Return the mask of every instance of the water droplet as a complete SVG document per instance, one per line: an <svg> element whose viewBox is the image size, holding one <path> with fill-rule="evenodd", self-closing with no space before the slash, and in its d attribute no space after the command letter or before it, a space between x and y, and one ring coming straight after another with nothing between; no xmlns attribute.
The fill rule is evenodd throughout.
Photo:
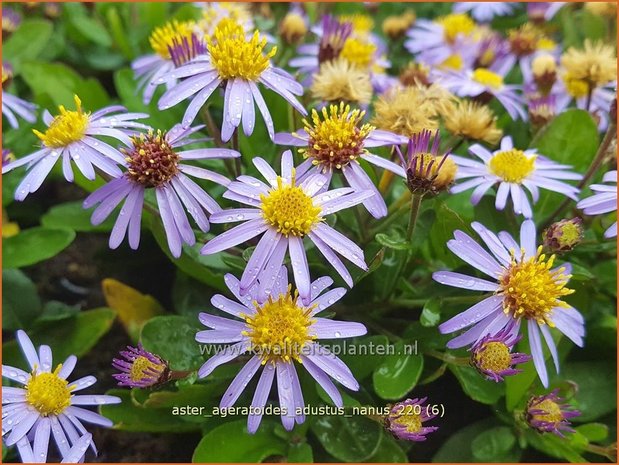
<svg viewBox="0 0 619 465"><path fill-rule="evenodd" d="M337 330L334 334L334 336L337 338L339 338L343 335L338 331Z"/></svg>

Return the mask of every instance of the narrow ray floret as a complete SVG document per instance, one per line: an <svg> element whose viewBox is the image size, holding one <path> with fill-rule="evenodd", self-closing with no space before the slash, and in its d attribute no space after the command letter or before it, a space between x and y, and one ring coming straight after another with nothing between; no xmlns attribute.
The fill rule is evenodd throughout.
<svg viewBox="0 0 619 465"><path fill-rule="evenodd" d="M48 127L44 132L32 130L41 141L41 149L4 166L2 172L3 174L26 164L27 174L18 186L15 193L15 199L21 201L39 188L58 160L62 158L62 169L65 179L70 182L74 181L73 163L88 180L94 180L96 176L95 167L111 177L121 175L120 165L126 165L125 158L120 151L98 138L102 136L115 139L125 145L131 145L131 136L137 133L136 130L145 130L149 127L134 120L149 117L142 113L127 113L123 106L108 106L91 114L84 111L79 97L75 95L75 110L68 110L61 105L57 116L52 116L46 109L42 119Z"/></svg>
<svg viewBox="0 0 619 465"><path fill-rule="evenodd" d="M324 292L334 281L328 277L322 277L311 283L310 301L304 305L289 283L286 267L280 267L268 294L262 291L262 278L251 286L245 294L241 294L241 284L231 273L225 276L226 285L239 302L231 300L221 295L215 295L211 301L214 307L235 318L217 316L207 313L199 313L201 323L211 329L196 333L196 341L205 344L233 344L210 358L198 371L198 377L203 378L210 374L219 366L247 353L251 355L223 395L220 404L221 409L232 407L242 394L251 380L262 366L262 371L251 404L252 409L248 419L248 432L255 433L260 425L263 409L267 401L274 380L276 379L279 404L282 409L281 420L287 431L306 420L302 410L305 404L296 366L302 366L321 387L338 407L343 407L343 399L332 379L355 392L360 387L349 368L337 356L317 341L324 339L340 339L364 335L367 331L364 325L355 322L337 321L316 316L345 295L345 288L336 288Z"/></svg>
<svg viewBox="0 0 619 465"><path fill-rule="evenodd" d="M372 191L347 188L326 190L327 180L321 173L314 173L299 181L312 164L307 162L297 168L293 168L293 157L290 150L282 154L281 173L279 177L264 159L255 156L253 163L269 184L250 176L241 176L235 181L230 183L224 198L237 201L249 207L221 211L211 216L211 223L245 222L222 233L209 241L201 250L201 254L212 254L228 249L258 236L262 236L251 256L240 281L243 296L261 275L266 290L273 284L288 250L293 268L296 287L303 302L307 304L311 298L310 276L303 238L308 238L342 277L351 288L354 281L337 254L341 255L363 270L367 269L363 251L360 247L325 222L326 216L366 201L374 195Z"/></svg>
<svg viewBox="0 0 619 465"><path fill-rule="evenodd" d="M486 23L489 22L496 17L505 16L513 13L514 8L518 4L511 2L458 2L454 4L453 11L456 13L465 13L470 12L471 16L478 21Z"/></svg>
<svg viewBox="0 0 619 465"><path fill-rule="evenodd" d="M521 353L512 353L512 349L522 336L512 332L509 325L494 335L488 334L471 347L471 364L484 376L488 379L497 382L503 381L505 376L511 376L520 373L522 370L514 368L515 365L525 363L531 359L529 355Z"/></svg>
<svg viewBox="0 0 619 465"><path fill-rule="evenodd" d="M558 388L545 395L531 397L527 403L525 418L530 427L542 433L553 433L564 438L563 432L575 432L571 427L570 419L581 415L581 412L575 409L564 401L564 399L558 396Z"/></svg>
<svg viewBox="0 0 619 465"><path fill-rule="evenodd" d="M617 211L617 169L606 173L603 177L602 182L607 184L594 184L589 187L595 194L580 201L576 206L583 211L587 215L598 215L607 213ZM617 236L617 223L616 221L604 232L604 237L611 238Z"/></svg>
<svg viewBox="0 0 619 465"><path fill-rule="evenodd" d="M507 199L511 196L514 212L523 215L527 218L531 218L533 213L527 192L529 192L534 203L539 199L539 188L547 189L564 195L574 200L578 200L579 189L561 180L582 180L582 175L569 171L570 166L557 163L538 153L536 149L521 150L514 147L511 137L507 136L501 140L500 148L492 152L477 143L469 147L469 152L479 158L482 162L458 156L452 156L458 167L457 180L465 180L451 188L451 193L457 193L474 188L471 198L471 203L476 206L483 196L494 186L498 184L495 205L498 210L503 210L507 203Z"/></svg>
<svg viewBox="0 0 619 465"><path fill-rule="evenodd" d="M445 285L472 290L492 292L490 296L439 326L440 333L447 334L470 328L447 343L448 348L457 348L476 344L489 334L496 334L507 327L511 336L519 334L521 323L526 320L529 342L535 367L544 386L548 386L548 377L541 339L542 335L551 354L557 371L559 370L559 360L556 346L549 328L556 328L578 346L583 347L585 331L583 316L574 308L561 299L575 292L567 287L571 269L571 264L554 265L555 257L542 254L542 247L536 247L536 229L532 220L525 220L520 228L520 244L508 233L503 231L497 235L475 221L471 226L479 235L490 252L488 252L463 231L455 230L453 239L447 242L447 246L453 253L491 278L491 281L448 271L441 271L433 273L433 279Z"/></svg>
<svg viewBox="0 0 619 465"><path fill-rule="evenodd" d="M221 135L222 141L228 141L241 124L246 136L252 135L255 125L255 104L261 112L270 136L274 138L274 129L272 117L257 85L259 83L280 95L299 112L305 116L306 111L294 95L303 95L303 87L287 72L271 65L271 59L276 53L276 47L272 47L270 51L265 52L266 38L262 38L257 30L249 39L244 28L233 19L228 18L219 22L212 36L207 37L207 53L161 77L157 82L164 83L172 79L186 78L180 83L166 92L159 101L159 109L167 109L187 99L191 99L182 121L183 126L190 126L200 110L215 90L224 85L224 109Z"/></svg>
<svg viewBox="0 0 619 465"><path fill-rule="evenodd" d="M36 105L26 101L14 95L7 91L13 77L13 69L11 65L3 61L2 66L2 113L7 119L11 127L15 129L19 127L19 123L15 114L30 123L34 123L36 120Z"/></svg>
<svg viewBox="0 0 619 465"><path fill-rule="evenodd" d="M151 100L154 93L160 83L159 79L167 75L173 70L189 62L198 56L206 53L206 42L195 32L196 24L191 21L180 21L173 20L160 27L155 28L149 38L150 45L155 53L142 56L134 60L131 65L138 83L138 88L143 89L143 103L148 104ZM178 83L177 79L173 78L165 81L166 89L171 89Z"/></svg>
<svg viewBox="0 0 619 465"><path fill-rule="evenodd" d="M298 151L307 159L299 168L297 175L301 181L310 176L321 175L327 188L331 183L334 172L341 171L348 184L355 192L368 191L374 192L374 196L366 200L363 204L376 219L387 215L387 209L384 199L368 175L359 163L360 158L374 165L391 171L405 177L403 168L387 159L371 153L368 149L383 146L391 146L407 142L406 138L387 131L379 130L367 123L363 123L365 112L341 103L339 105L324 106L321 111L312 110L311 121L304 119L304 128L292 133L278 133L274 141L279 144L301 147Z"/></svg>
<svg viewBox="0 0 619 465"><path fill-rule="evenodd" d="M77 462L87 449L85 447L80 454L70 448L78 444L83 445L80 438L87 434L82 422L108 427L113 426L111 421L95 412L82 407L121 403L121 398L107 395L78 395L74 393L92 386L97 380L92 376L86 376L69 383L67 379L76 367L77 357L71 355L53 370L52 352L49 346L41 345L37 351L27 334L20 330L17 334L17 339L31 372L8 366L2 366L2 376L24 387L2 386L2 420L4 441L7 446L16 445L23 462L46 462L49 446L50 436L53 436L57 449L64 460ZM96 455L96 448L91 441L90 446Z"/></svg>
<svg viewBox="0 0 619 465"><path fill-rule="evenodd" d="M130 247L137 250L140 240L140 227L145 198L145 194L148 189L154 189L159 213L163 224L169 248L174 257L180 257L183 244L195 245L195 235L185 211L189 213L202 232L210 229L208 215L221 210L217 202L196 183L189 176L214 182L224 186L230 182L227 178L210 170L185 163L191 160L198 160L240 157L240 153L230 149L216 148L179 150L188 145L204 141L204 138L196 139L189 137L204 127L184 128L180 125L176 125L168 132L150 130L147 134L132 137L128 148L124 149L127 170L91 194L84 200L83 207L90 208L98 204L91 217L91 222L96 225L102 223L120 203L124 202L109 239L109 246L114 249L118 247L127 235Z"/></svg>
<svg viewBox="0 0 619 465"><path fill-rule="evenodd" d="M416 399L407 399L391 406L389 414L384 419L385 428L398 439L402 440L418 442L426 440L428 434L432 433L439 429L437 426L424 426L424 423L438 416L430 410L426 404L427 398Z"/></svg>

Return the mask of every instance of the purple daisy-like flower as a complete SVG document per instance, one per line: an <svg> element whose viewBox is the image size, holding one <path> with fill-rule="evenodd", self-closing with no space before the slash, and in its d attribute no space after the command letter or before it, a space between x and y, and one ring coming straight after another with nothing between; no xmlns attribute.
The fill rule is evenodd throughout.
<svg viewBox="0 0 619 465"><path fill-rule="evenodd" d="M540 396L533 396L528 401L525 414L525 418L530 427L542 433L553 433L564 438L563 432L575 432L570 426L570 419L581 415L580 411L574 409L568 404L564 402L564 399L558 396L558 388L548 394Z"/></svg>
<svg viewBox="0 0 619 465"><path fill-rule="evenodd" d="M149 41L155 53L140 57L133 61L131 65L138 83L138 88L143 89L143 101L146 105L151 101L152 96L160 83L159 79L166 76L175 69L206 53L206 42L194 32L195 23L189 21L181 22L173 20L154 30L151 35ZM171 89L178 83L177 79L173 78L165 81L166 89Z"/></svg>
<svg viewBox="0 0 619 465"><path fill-rule="evenodd" d="M429 421L438 415L432 413L426 404L427 398L414 398L399 402L392 406L389 413L384 419L385 428L393 434L398 439L417 442L425 441L427 435L434 432L440 428L433 426L423 426L425 422Z"/></svg>
<svg viewBox="0 0 619 465"><path fill-rule="evenodd" d="M248 418L248 432L256 433L262 418L262 411L267 401L274 379L277 379L278 397L282 411L281 420L286 430L291 430L295 423L301 424L306 420L301 410L305 405L295 365L296 361L314 378L338 407L343 407L343 400L332 378L350 390L358 390L359 385L349 368L336 356L317 341L321 339L339 339L364 335L367 331L364 325L355 322L337 321L315 316L344 296L346 289L336 288L323 293L334 281L328 277L322 277L312 283L310 299L307 304L303 304L288 282L287 268L282 266L278 271L270 293L262 292L263 282L254 283L245 293L241 293L241 284L231 273L225 276L226 284L239 302L231 300L221 295L215 295L211 301L214 307L236 318L226 318L201 312L198 319L210 329L196 333L196 342L211 344L233 344L210 358L198 371L198 376L203 379L219 366L230 361L247 352L254 354L241 369L224 394L220 403L220 409L228 408L234 405L258 370L263 367L251 405L252 411ZM271 278L262 276L259 281Z"/></svg>
<svg viewBox="0 0 619 465"><path fill-rule="evenodd" d="M146 125L133 121L149 115L141 113L127 113L123 106L109 106L90 114L83 111L79 97L75 95L76 111L66 110L63 105L59 107L60 114L54 117L46 110L42 118L48 127L44 133L33 130L42 143L41 149L4 166L2 172L3 174L23 165L27 165L28 172L16 189L15 200L23 201L29 193L35 192L41 185L58 160L62 158L62 167L64 176L67 181L72 182L74 178L72 161L87 179L94 180L96 176L95 167L111 176L119 176L121 171L118 165L125 165L125 159L119 151L97 137L102 136L114 138L127 145L131 142L130 136L136 133L133 129L149 129Z"/></svg>
<svg viewBox="0 0 619 465"><path fill-rule="evenodd" d="M465 97L496 98L506 110L513 119L527 119L527 113L524 108L524 99L519 93L522 86L504 83L504 77L513 65L507 60L502 60L489 68L480 67L473 70L467 70L457 73L453 72L449 73L444 73L440 83L443 87L461 97Z"/></svg>
<svg viewBox="0 0 619 465"><path fill-rule="evenodd" d="M178 258L181 254L183 244L195 245L195 235L185 212L187 210L200 229L206 232L210 227L207 215L221 210L217 202L189 177L190 176L215 182L226 187L230 180L221 175L201 167L189 165L183 162L194 160L240 157L240 152L228 149L214 148L177 151L183 147L206 139L192 139L190 136L204 127L184 128L180 125L175 125L169 132L151 131L146 135L141 134L132 138L129 147L123 150L126 156L127 172L117 177L88 196L83 203L84 208L90 208L99 203L91 218L91 222L96 225L104 221L124 199L124 203L110 236L109 243L110 248L114 249L119 246L127 234L130 248L138 249L140 238L140 228L145 192L150 188L154 189L169 248L173 256Z"/></svg>
<svg viewBox="0 0 619 465"><path fill-rule="evenodd" d="M578 200L579 189L560 180L582 180L582 175L569 171L571 166L556 163L537 153L536 149L521 150L514 148L512 138L506 135L501 141L500 149L492 152L477 143L469 147L469 152L479 158L482 162L458 156L451 157L458 164L457 179L467 180L451 188L451 192L456 194L475 187L470 200L475 206L491 187L498 184L495 206L499 210L504 210L508 197L511 197L515 213L523 215L527 218L532 218L533 212L525 188L530 192L533 202L537 202L540 188L560 193L574 200Z"/></svg>
<svg viewBox="0 0 619 465"><path fill-rule="evenodd" d="M166 382L169 378L170 372L169 367L167 362L157 355L145 350L140 343L137 348L129 346L127 346L127 350L121 351L120 355L124 360L114 358L112 364L114 368L121 372L111 375L118 381L119 386L123 386L143 388L157 385Z"/></svg>
<svg viewBox="0 0 619 465"><path fill-rule="evenodd" d="M2 113L7 119L11 127L15 129L19 127L19 123L17 119L16 114L28 122L33 124L36 120L36 112L37 106L34 104L26 101L10 93L6 90L10 84L13 76L13 69L11 65L3 61L2 66Z"/></svg>
<svg viewBox="0 0 619 465"><path fill-rule="evenodd" d="M602 184L594 184L589 187L595 194L582 200L577 204L577 208L582 209L586 215L598 215L608 213L613 211L617 211L617 169L606 173L603 177L602 182L607 183L614 183L614 185ZM617 237L617 221L604 232L604 237L608 238Z"/></svg>
<svg viewBox="0 0 619 465"><path fill-rule="evenodd" d="M511 14L517 4L508 2L456 2L453 7L453 11L456 13L470 13L475 20L486 23L499 16L505 16Z"/></svg>
<svg viewBox="0 0 619 465"><path fill-rule="evenodd" d="M534 22L539 22L543 23L553 18L556 14L567 2L526 2L527 9L527 13L530 20Z"/></svg>
<svg viewBox="0 0 619 465"><path fill-rule="evenodd" d="M511 350L523 336L512 333L511 328L508 326L497 333L493 335L488 335L484 337L471 347L471 362L478 371L488 379L497 382L503 381L505 376L510 376L520 373L522 370L514 368L515 365L525 363L531 359L529 355L521 353L512 353Z"/></svg>
<svg viewBox="0 0 619 465"><path fill-rule="evenodd" d="M20 25L22 20L21 15L12 8L3 6L2 9L2 30L3 34L9 34L16 31Z"/></svg>
<svg viewBox="0 0 619 465"><path fill-rule="evenodd" d="M241 25L231 19L224 19L216 27L213 35L208 38L207 54L195 58L193 62L184 65L164 76L157 81L163 83L172 79L185 78L181 83L166 92L159 101L159 109L167 109L191 97L191 102L188 106L182 121L183 126L189 126L212 93L223 84L224 88L224 111L221 137L223 141L228 141L236 129L242 124L244 133L248 136L252 134L255 126L255 104L260 110L271 138L275 137L272 117L257 85L259 83L280 95L304 116L307 112L294 95L303 95L303 87L288 73L282 69L272 66L270 58L274 56L277 50L274 46L267 54L263 53L267 38L261 38L257 30L249 40Z"/></svg>
<svg viewBox="0 0 619 465"><path fill-rule="evenodd" d="M277 175L268 163L260 157L254 157L253 163L269 184L250 176L242 176L230 183L223 197L249 206L250 208L229 209L211 215L211 223L245 222L213 238L201 250L201 254L213 254L247 241L262 234L240 280L241 295L245 295L260 276L265 290L273 285L288 249L291 259L296 287L304 303L308 304L311 299L311 285L308 263L304 246L304 238L308 237L349 286L353 285L352 278L336 252L363 270L367 270L363 250L356 244L324 222L326 216L361 203L373 196L374 192L342 188L324 191L328 179L319 172L305 177L301 183L297 177L304 171L293 168L293 155L289 150L283 153L281 163L281 176Z"/></svg>
<svg viewBox="0 0 619 465"><path fill-rule="evenodd" d="M475 344L490 334L495 334L507 327L512 335L518 335L522 321L526 320L531 351L535 367L544 386L548 386L548 376L544 358L540 331L552 356L557 373L559 369L559 360L555 343L549 328L556 328L581 348L585 331L583 317L577 310L560 299L572 293L566 286L570 278L571 265L567 263L553 268L555 255L549 257L542 253L542 247L536 247L536 228L532 220L524 220L520 232L520 245L509 233L502 231L497 235L476 221L471 225L491 252L489 253L464 231L456 230L453 239L447 242L447 247L457 256L490 277L494 281L442 270L433 274L433 279L442 284L472 290L493 292L493 294L439 326L439 331L444 334L456 332L470 327L467 331L448 342L446 347L457 348Z"/></svg>
<svg viewBox="0 0 619 465"><path fill-rule="evenodd" d="M276 144L304 147L300 151L307 160L297 169L297 175L302 182L306 177L320 174L325 180L324 188L329 187L334 172L340 171L354 192L372 191L375 195L366 200L363 204L370 214L376 218L384 217L387 213L387 207L382 196L368 175L359 163L358 159L362 159L370 163L393 172L406 178L405 170L396 163L369 152L368 148L397 145L408 142L406 138L390 132L377 129L369 124L361 124L366 112L357 109L351 110L349 105L340 104L322 108L321 113L313 109L311 122L304 118L304 128L292 133L278 133L274 140Z"/></svg>
<svg viewBox="0 0 619 465"><path fill-rule="evenodd" d="M92 376L87 376L72 382L67 381L76 365L77 359L74 355L69 356L64 363L60 364L52 371L52 352L49 346L41 345L37 351L26 333L20 330L17 334L17 340L26 359L31 372L9 366L2 365L2 376L25 387L2 386L2 433L7 446L16 445L24 462L46 462L50 437L52 436L63 459L76 456L71 451L71 447L81 442L79 437L88 434L81 421L111 428L112 422L106 418L81 406L95 406L121 403L121 398L107 395L77 395L73 393L92 386L97 380ZM96 455L96 446L91 442L91 447Z"/></svg>

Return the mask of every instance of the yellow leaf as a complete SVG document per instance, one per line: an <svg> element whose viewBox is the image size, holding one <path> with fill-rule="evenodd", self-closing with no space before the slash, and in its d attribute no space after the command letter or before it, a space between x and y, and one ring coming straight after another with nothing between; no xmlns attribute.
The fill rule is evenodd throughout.
<svg viewBox="0 0 619 465"><path fill-rule="evenodd" d="M129 335L134 342L138 340L141 329L145 322L157 315L163 314L164 310L160 303L152 296L143 294L136 290L114 279L108 278L102 281L102 290L107 303L107 306L117 311L120 320Z"/></svg>

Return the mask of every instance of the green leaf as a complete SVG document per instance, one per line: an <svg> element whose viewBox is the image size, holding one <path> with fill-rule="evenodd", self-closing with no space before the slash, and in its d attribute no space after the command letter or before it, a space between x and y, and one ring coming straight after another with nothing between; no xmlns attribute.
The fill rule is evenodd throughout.
<svg viewBox="0 0 619 465"><path fill-rule="evenodd" d="M576 431L586 437L588 441L593 442L599 442L604 440L608 437L609 429L607 425L600 423L590 423L588 424L582 425L575 428Z"/></svg>
<svg viewBox="0 0 619 465"><path fill-rule="evenodd" d="M49 209L41 218L41 224L46 227L51 228L66 228L71 229L77 232L106 232L111 231L115 219L111 217L102 223L96 226L91 223L90 218L93 211L85 210L82 206L82 201L75 201L73 202L68 202L56 205Z"/></svg>
<svg viewBox="0 0 619 465"><path fill-rule="evenodd" d="M286 442L274 433L275 422L263 420L256 434L248 434L246 427L247 420L244 419L223 424L206 433L194 451L192 462L197 463L212 463L216 462L243 463L250 463L261 462L273 455L286 456Z"/></svg>
<svg viewBox="0 0 619 465"><path fill-rule="evenodd" d="M58 229L42 227L35 227L22 231L17 235L3 239L3 268L17 268L31 265L55 256L71 244L75 237L75 232L68 229Z"/></svg>
<svg viewBox="0 0 619 465"><path fill-rule="evenodd" d="M562 460L566 460L575 463L588 462L585 458L580 455L582 448L575 448L571 443L571 441L566 441L565 439L553 434L541 434L534 431L525 431L526 437L529 444L536 449L548 455ZM573 433L572 436L573 436L579 433Z"/></svg>
<svg viewBox="0 0 619 465"><path fill-rule="evenodd" d="M427 301L424 307L420 316L420 322L422 326L427 327L435 327L439 323L441 318L440 309L440 299L434 298Z"/></svg>
<svg viewBox="0 0 619 465"><path fill-rule="evenodd" d="M42 310L42 305L35 285L22 271L14 269L4 269L2 275L3 288L9 292L3 292L2 299L2 329L11 331L19 329L28 329L32 323L40 314Z"/></svg>
<svg viewBox="0 0 619 465"><path fill-rule="evenodd" d="M390 342L385 335L374 335L354 339L346 342L347 346L347 350L342 353L341 358L344 363L350 368L356 379L360 380L372 373L377 366L384 360L385 352L380 353L380 350L374 350L378 347L386 348Z"/></svg>
<svg viewBox="0 0 619 465"><path fill-rule="evenodd" d="M106 308L99 308L81 312L72 318L52 322L39 326L28 333L36 347L43 344L48 345L52 348L55 363L62 363L70 354L79 357L87 353L96 345L100 338L110 330L116 315L113 310ZM14 340L3 344L3 361L12 366L26 368L26 364L16 341Z"/></svg>
<svg viewBox="0 0 619 465"><path fill-rule="evenodd" d="M105 47L110 47L112 44L112 39L105 27L100 22L93 18L86 16L68 15L68 23L85 38L92 42Z"/></svg>
<svg viewBox="0 0 619 465"><path fill-rule="evenodd" d="M324 416L315 418L310 427L311 430L328 453L338 460L346 462L358 462L366 460L378 451L383 434L383 428L376 422L362 416L354 416L349 418L341 416Z"/></svg>
<svg viewBox="0 0 619 465"><path fill-rule="evenodd" d="M499 427L484 431L475 438L472 443L472 449L474 457L480 461L485 462L514 462L518 460L520 456L520 450L515 450L516 442L516 438L511 428L505 427Z"/></svg>
<svg viewBox="0 0 619 465"><path fill-rule="evenodd" d="M288 452L287 461L289 463L312 463L314 460L313 455L313 451L310 445L306 443L292 443L289 448Z"/></svg>
<svg viewBox="0 0 619 465"><path fill-rule="evenodd" d="M581 411L581 415L572 420L578 422L588 422L599 418L616 410L617 402L616 394L617 390L616 379L612 376L600 376L604 373L613 373L615 368L614 363L610 363L601 361L587 361L583 362L574 362L566 364L562 371L562 378L573 381L578 385L578 390L575 396L577 403L577 407Z"/></svg>
<svg viewBox="0 0 619 465"><path fill-rule="evenodd" d="M506 407L508 411L513 411L520 403L530 387L537 378L538 376L537 372L532 362L530 362L519 366L523 371L516 376L507 376L504 382L506 387Z"/></svg>
<svg viewBox="0 0 619 465"><path fill-rule="evenodd" d="M407 463L408 459L406 454L391 435L384 434L379 446L375 453L364 462L371 463Z"/></svg>
<svg viewBox="0 0 619 465"><path fill-rule="evenodd" d="M378 243L388 248L396 250L408 250L411 248L411 244L405 240L404 236L399 230L395 229L391 229L389 234L384 233L380 233L376 234L375 238Z"/></svg>
<svg viewBox="0 0 619 465"><path fill-rule="evenodd" d="M463 462L473 462L476 460L473 454L472 445L473 441L479 434L488 429L497 426L495 419L486 419L467 426L459 430L450 436L442 445L436 454L432 457L432 462L436 463Z"/></svg>
<svg viewBox="0 0 619 465"><path fill-rule="evenodd" d="M43 310L36 322L36 325L39 326L48 322L57 321L74 317L79 313L80 309L78 305L71 306L59 301L49 301L44 304Z"/></svg>
<svg viewBox="0 0 619 465"><path fill-rule="evenodd" d="M182 416L173 414L172 408L160 408L160 409L140 407L134 400L129 390L114 389L107 392L108 395L113 395L121 398L123 402L119 404L105 405L101 406L101 414L114 422L114 429L126 431L153 432L168 432L179 433L198 430L199 426L195 423L188 422L184 421Z"/></svg>
<svg viewBox="0 0 619 465"><path fill-rule="evenodd" d="M407 347L403 342L399 342L394 346L396 355L387 355L382 364L373 372L373 381L374 389L381 398L388 400L397 400L403 397L414 388L418 381L423 369L423 356L412 354L406 354Z"/></svg>
<svg viewBox="0 0 619 465"><path fill-rule="evenodd" d="M504 394L504 388L502 384L487 380L483 377L473 368L463 366L451 365L449 368L459 381L465 393L472 399L478 402L491 405L497 402Z"/></svg>
<svg viewBox="0 0 619 465"><path fill-rule="evenodd" d="M195 335L201 328L198 321L182 316L173 315L154 317L143 326L141 334L141 341L145 349L158 355L169 362L172 370L193 370L199 368L204 361L200 351L199 345L195 340Z"/></svg>
<svg viewBox="0 0 619 465"><path fill-rule="evenodd" d="M49 21L42 19L25 19L17 30L5 41L3 41L3 58L11 63L16 73L20 72L22 62L35 59L39 57L45 49L52 35L53 27Z"/></svg>

